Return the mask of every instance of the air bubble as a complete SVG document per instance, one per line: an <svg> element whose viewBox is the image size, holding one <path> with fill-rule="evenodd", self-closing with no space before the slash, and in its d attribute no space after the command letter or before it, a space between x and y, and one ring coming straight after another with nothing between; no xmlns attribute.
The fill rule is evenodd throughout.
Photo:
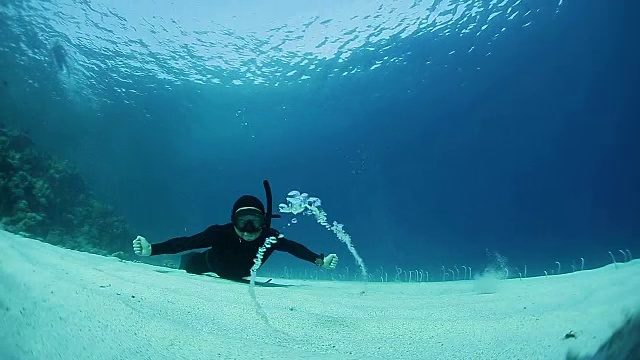
<svg viewBox="0 0 640 360"><path fill-rule="evenodd" d="M308 193L301 193L298 191L294 190L289 192L286 198L287 204L282 203L278 205L281 213L289 213L296 215L301 213L308 216L313 216L319 224L335 234L340 241L346 244L348 249L352 254L361 270L364 279L368 278L366 266L352 244L351 237L344 229L344 225L334 221L331 225L327 219L327 213L320 207L322 203L319 198L310 196ZM296 218L292 218L289 225L298 223Z"/></svg>
<svg viewBox="0 0 640 360"><path fill-rule="evenodd" d="M316 207L322 206L321 205L321 201L319 198L315 197L311 197L307 200L309 205L309 206Z"/></svg>

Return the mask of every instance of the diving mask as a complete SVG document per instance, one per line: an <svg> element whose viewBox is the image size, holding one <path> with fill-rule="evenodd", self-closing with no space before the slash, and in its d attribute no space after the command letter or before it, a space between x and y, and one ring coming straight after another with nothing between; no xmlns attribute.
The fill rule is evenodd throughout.
<svg viewBox="0 0 640 360"><path fill-rule="evenodd" d="M234 213L233 218L233 223L235 228L239 231L245 233L258 233L265 227L266 223L266 217L259 209L251 207L245 207L239 209Z"/></svg>

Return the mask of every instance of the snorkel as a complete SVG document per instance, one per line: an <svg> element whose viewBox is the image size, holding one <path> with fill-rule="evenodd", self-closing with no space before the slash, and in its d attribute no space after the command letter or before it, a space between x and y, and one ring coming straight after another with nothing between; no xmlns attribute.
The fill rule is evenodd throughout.
<svg viewBox="0 0 640 360"><path fill-rule="evenodd" d="M271 220L274 218L278 218L282 217L278 214L273 215L273 210L272 193L271 188L269 182L265 179L263 182L266 198L266 203L267 207L265 217L266 219L265 224L265 228L270 230L271 226Z"/></svg>

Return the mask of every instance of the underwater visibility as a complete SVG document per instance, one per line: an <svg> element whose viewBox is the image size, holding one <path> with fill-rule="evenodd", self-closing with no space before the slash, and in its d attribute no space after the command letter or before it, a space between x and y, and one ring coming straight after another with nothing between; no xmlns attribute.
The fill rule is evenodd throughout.
<svg viewBox="0 0 640 360"><path fill-rule="evenodd" d="M640 184L639 103L640 53L633 39L635 4L624 2L541 0L252 1L248 2L60 1L0 0L0 325L0 360L77 359L405 359L640 360Z"/></svg>

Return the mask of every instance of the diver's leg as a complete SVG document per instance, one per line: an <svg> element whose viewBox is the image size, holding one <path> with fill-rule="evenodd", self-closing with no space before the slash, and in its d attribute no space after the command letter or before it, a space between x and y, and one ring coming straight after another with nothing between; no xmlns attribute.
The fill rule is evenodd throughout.
<svg viewBox="0 0 640 360"><path fill-rule="evenodd" d="M210 272L206 257L206 252L192 252L182 255L180 264L179 269L184 270L189 273L196 274L202 274L208 272Z"/></svg>

